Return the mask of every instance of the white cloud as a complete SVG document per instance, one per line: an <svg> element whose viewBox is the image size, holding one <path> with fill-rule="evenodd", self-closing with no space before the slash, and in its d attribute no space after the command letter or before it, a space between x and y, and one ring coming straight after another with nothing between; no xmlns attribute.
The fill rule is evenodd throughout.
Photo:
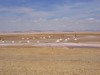
<svg viewBox="0 0 100 75"><path fill-rule="evenodd" d="M34 10L30 8L20 7L21 8L18 7L16 8L0 8L1 13L2 12L4 12L9 13L7 12L14 13L30 13Z"/></svg>
<svg viewBox="0 0 100 75"><path fill-rule="evenodd" d="M99 5L92 6L95 4L93 3L87 4L81 3L77 3L79 4L69 5L55 5L52 9L51 11L37 10L36 8L28 7L20 7L12 8L14 7L10 8L6 7L4 8L0 8L0 12L5 12L7 16L4 16L0 18L0 30L8 30L6 29L11 30L37 30L35 29L40 30L85 30L89 29L93 30L95 29L99 30L100 28L100 19L96 18L97 17L98 17L95 12L98 11L100 11L100 7L97 6ZM17 16L17 14L20 14L24 16ZM1 14L0 14L1 17L3 15Z"/></svg>
<svg viewBox="0 0 100 75"><path fill-rule="evenodd" d="M100 24L100 20L98 21L94 21L83 19L84 20L76 19L68 19L64 18L54 19L48 19L50 20L46 19L42 19L42 18L36 20L32 19L30 19L30 20L26 18L24 19L15 19L11 18L13 19L5 19L5 21L1 21L0 19L0 23L4 26L0 27L4 30L8 29L11 30L59 30L57 31L62 30L77 30L75 31L80 30L86 30L90 29L93 30L91 29L95 30L95 29L99 30L100 29L100 25L98 24Z"/></svg>

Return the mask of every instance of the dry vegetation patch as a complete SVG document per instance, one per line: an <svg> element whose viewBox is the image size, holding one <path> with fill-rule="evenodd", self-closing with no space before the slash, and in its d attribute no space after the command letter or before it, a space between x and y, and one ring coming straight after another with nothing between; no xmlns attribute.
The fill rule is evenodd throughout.
<svg viewBox="0 0 100 75"><path fill-rule="evenodd" d="M0 75L100 75L100 51L99 49L91 48L59 48L43 47L34 47L29 48L13 47L1 47L0 50Z"/></svg>

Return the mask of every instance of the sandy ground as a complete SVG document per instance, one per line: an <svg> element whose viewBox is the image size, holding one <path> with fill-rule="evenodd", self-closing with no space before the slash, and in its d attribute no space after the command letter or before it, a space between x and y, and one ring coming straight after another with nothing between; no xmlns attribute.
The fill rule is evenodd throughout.
<svg viewBox="0 0 100 75"><path fill-rule="evenodd" d="M0 75L100 75L100 49L94 48L66 48L44 47L12 47L1 47L0 50Z"/></svg>
<svg viewBox="0 0 100 75"><path fill-rule="evenodd" d="M100 33L47 33L44 34L40 33L38 33L33 34L1 34L0 37L0 75L100 75L100 37ZM77 34L76 36L74 35Z"/></svg>

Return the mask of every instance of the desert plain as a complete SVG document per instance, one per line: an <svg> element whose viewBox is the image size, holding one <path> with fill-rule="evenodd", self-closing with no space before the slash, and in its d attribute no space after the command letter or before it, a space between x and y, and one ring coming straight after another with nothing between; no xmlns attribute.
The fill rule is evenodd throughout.
<svg viewBox="0 0 100 75"><path fill-rule="evenodd" d="M0 37L0 75L100 75L100 50L99 46L100 42L100 33L36 33L34 34L1 34ZM67 44L82 44L81 46L70 46ZM82 46L83 44L87 45L92 45L90 46ZM53 46L50 45L52 44L57 44ZM94 45L99 45L97 46L93 46ZM65 44L64 46L61 44ZM59 45L60 43L60 47Z"/></svg>

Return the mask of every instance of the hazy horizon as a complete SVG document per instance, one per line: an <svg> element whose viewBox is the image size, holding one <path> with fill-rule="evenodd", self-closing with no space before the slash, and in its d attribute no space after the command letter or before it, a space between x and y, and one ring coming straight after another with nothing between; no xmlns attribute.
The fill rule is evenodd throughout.
<svg viewBox="0 0 100 75"><path fill-rule="evenodd" d="M4 32L19 31L53 31L98 31L99 33L100 29L100 0L0 0L0 32Z"/></svg>

